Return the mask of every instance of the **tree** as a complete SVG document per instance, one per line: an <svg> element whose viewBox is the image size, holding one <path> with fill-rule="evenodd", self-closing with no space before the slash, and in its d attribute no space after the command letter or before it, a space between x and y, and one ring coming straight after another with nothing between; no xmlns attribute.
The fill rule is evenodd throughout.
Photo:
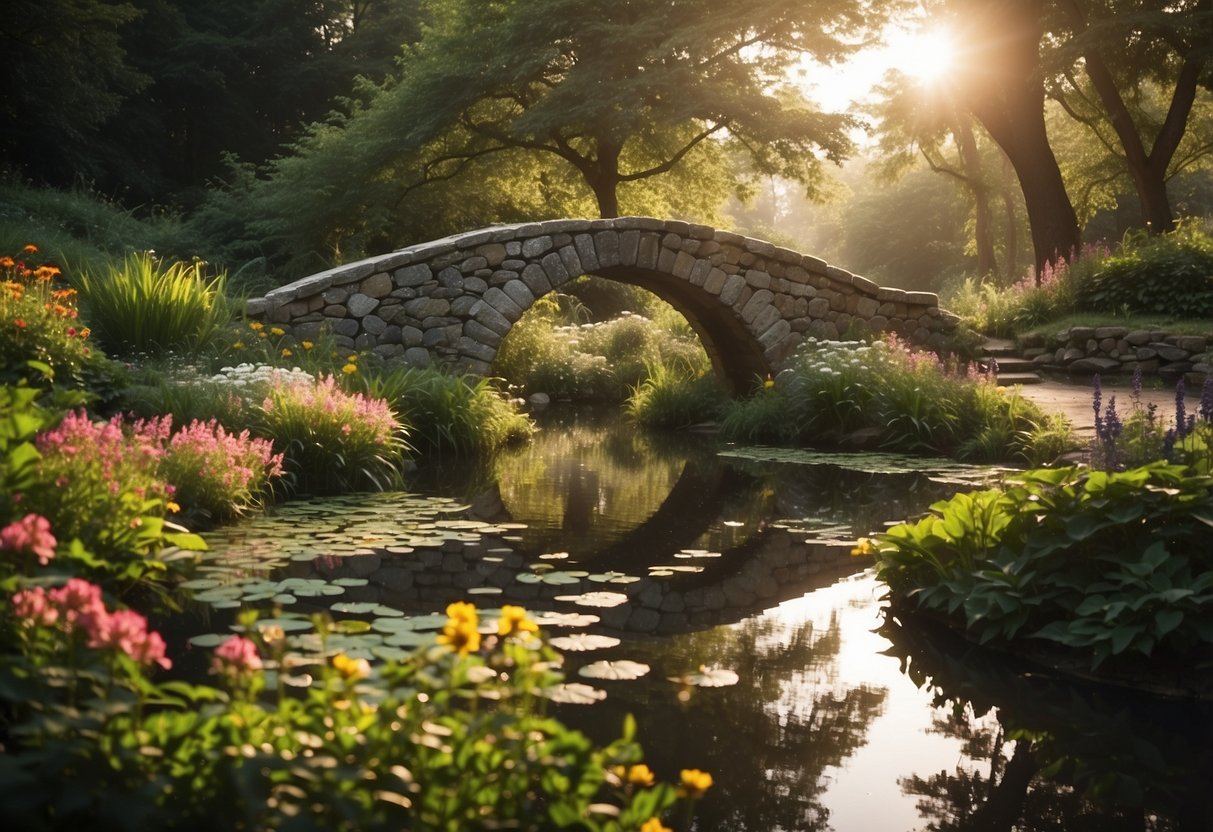
<svg viewBox="0 0 1213 832"><path fill-rule="evenodd" d="M1039 59L1039 49L1044 33L1044 0L951 0L958 42L962 44L954 86L957 101L974 115L1007 156L1016 172L1025 201L1038 273L1052 259L1068 256L1079 248L1080 236L1078 221L1046 132L1044 80Z"/></svg>
<svg viewBox="0 0 1213 832"><path fill-rule="evenodd" d="M1055 72L1050 91L1072 117L1089 128L1108 149L1117 153L1135 188L1147 228L1158 234L1173 229L1175 220L1165 185L1176 168L1176 154L1184 138L1200 84L1210 85L1213 77L1213 0L1055 0L1049 35L1056 46L1049 50L1048 59ZM1205 144L1196 156L1213 153L1213 144ZM1190 164L1194 154L1189 153L1184 161Z"/></svg>
<svg viewBox="0 0 1213 832"><path fill-rule="evenodd" d="M846 131L857 123L851 116L816 112L785 79L792 62L805 52L828 63L855 47L856 39L878 21L855 0L807 3L791 0L762 0L741 4L726 0L621 2L617 0L533 0L527 4L494 0L442 0L434 5L434 25L402 61L400 80L385 85L365 110L353 113L347 126L380 135L379 148L363 161L380 171L427 147L440 147L417 162L411 174L417 183L446 180L461 175L472 160L519 148L573 168L594 196L602 217L620 213L619 187L671 172L699 147L712 143L743 150L757 175L778 174L812 187L823 160L840 161L852 147Z"/></svg>
<svg viewBox="0 0 1213 832"><path fill-rule="evenodd" d="M116 112L124 98L141 88L148 80L131 66L122 39L123 32L140 13L132 3L101 0L11 0L0 17L0 41L4 54L0 69L0 159L39 180L69 185L79 173L89 174L90 132Z"/></svg>

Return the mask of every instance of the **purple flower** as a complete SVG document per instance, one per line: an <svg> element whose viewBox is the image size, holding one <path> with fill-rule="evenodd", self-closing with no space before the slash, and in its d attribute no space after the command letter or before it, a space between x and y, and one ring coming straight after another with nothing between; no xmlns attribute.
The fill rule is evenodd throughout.
<svg viewBox="0 0 1213 832"><path fill-rule="evenodd" d="M1102 398L1101 379L1099 374L1093 375L1093 399L1094 425L1097 437L1102 434L1102 418L1101 414L1102 408Z"/></svg>
<svg viewBox="0 0 1213 832"><path fill-rule="evenodd" d="M1202 388L1202 392L1199 412L1201 419L1207 423L1213 423L1213 375L1206 375Z"/></svg>
<svg viewBox="0 0 1213 832"><path fill-rule="evenodd" d="M1186 394L1184 378L1180 377L1175 389L1175 397L1176 409L1175 424L1177 435L1177 439L1182 439L1188 432L1188 421L1186 415L1185 398Z"/></svg>

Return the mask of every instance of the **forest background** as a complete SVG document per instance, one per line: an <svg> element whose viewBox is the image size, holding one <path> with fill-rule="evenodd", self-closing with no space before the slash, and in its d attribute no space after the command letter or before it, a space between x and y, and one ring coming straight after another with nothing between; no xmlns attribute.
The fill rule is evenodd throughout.
<svg viewBox="0 0 1213 832"><path fill-rule="evenodd" d="M506 0L15 0L0 24L6 59L0 63L0 235L11 250L40 233L43 249L68 260L147 249L178 258L200 257L232 274L231 286L252 293L338 263L485 225L560 217L643 214L711 223L809 252L888 286L946 292L968 276L1008 285L1089 243L1169 230L1180 220L1213 216L1213 3L1208 0L931 0L826 0L822 2ZM882 43L899 42L901 61L869 91L852 71Z"/></svg>

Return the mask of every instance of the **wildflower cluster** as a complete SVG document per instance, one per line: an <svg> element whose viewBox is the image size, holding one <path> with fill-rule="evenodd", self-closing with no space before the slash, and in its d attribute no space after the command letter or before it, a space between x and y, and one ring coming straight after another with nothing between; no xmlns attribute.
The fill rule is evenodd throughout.
<svg viewBox="0 0 1213 832"><path fill-rule="evenodd" d="M70 379L78 376L93 354L89 343L90 329L79 323L76 302L76 290L62 283L60 267L50 264L33 265L32 260L38 253L37 246L27 245L17 257L8 255L0 256L0 379L11 380L29 375L31 361L44 365L49 373Z"/></svg>
<svg viewBox="0 0 1213 832"><path fill-rule="evenodd" d="M1093 406L1095 436L1091 450L1091 466L1108 471L1118 471L1160 460L1196 466L1202 472L1213 471L1213 376L1206 376L1202 388L1201 398L1195 413L1188 413L1186 383L1182 377L1175 387L1174 411L1169 420L1162 417L1156 404L1142 402L1142 375L1139 367L1134 371L1129 413L1123 417L1118 409L1115 395L1109 397L1105 408L1101 380L1098 374L1093 377Z"/></svg>
<svg viewBox="0 0 1213 832"><path fill-rule="evenodd" d="M238 434L228 432L217 420L194 421L172 434L160 467L161 476L176 486L176 501L216 520L227 519L259 506L272 489L274 480L283 475L283 454L274 452L271 441L252 437L247 428ZM168 423L172 418L167 416L162 419Z"/></svg>
<svg viewBox="0 0 1213 832"><path fill-rule="evenodd" d="M961 458L994 461L1055 453L1057 448L1042 445L1037 437L1055 429L1041 410L994 385L992 375L972 365L943 360L932 352L914 349L892 334L874 342L807 339L784 370L752 399L729 406L722 425L725 432L741 439L855 446L863 443L901 451L951 454Z"/></svg>
<svg viewBox="0 0 1213 832"><path fill-rule="evenodd" d="M398 476L404 453L404 427L387 403L380 399L343 390L333 376L323 376L307 384L297 383L292 376L281 380L275 378L261 404L261 432L273 439L276 447L284 451L299 489L307 491L326 491L335 489L382 488Z"/></svg>
<svg viewBox="0 0 1213 832"><path fill-rule="evenodd" d="M16 592L11 599L12 610L27 646L27 653L38 662L51 663L61 660L81 647L127 657L140 667L158 666L167 670L173 666L165 651L165 642L159 633L148 629L146 617L135 611L124 609L107 609L100 586L78 578L71 578L62 586L50 589L37 585ZM80 663L81 657L76 653L75 660Z"/></svg>

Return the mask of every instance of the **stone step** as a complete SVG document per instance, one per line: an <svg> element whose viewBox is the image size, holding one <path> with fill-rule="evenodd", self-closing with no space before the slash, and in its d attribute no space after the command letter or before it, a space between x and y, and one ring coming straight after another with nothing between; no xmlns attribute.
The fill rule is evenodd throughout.
<svg viewBox="0 0 1213 832"><path fill-rule="evenodd" d="M996 377L999 385L1006 386L1037 384L1042 383L1042 379L1038 374L1029 372L1021 373L1005 373L999 372Z"/></svg>
<svg viewBox="0 0 1213 832"><path fill-rule="evenodd" d="M1009 356L1013 356L1017 354L1017 347L1016 342L1010 339L1000 338L986 338L982 345L982 352L983 356L991 356L996 357Z"/></svg>
<svg viewBox="0 0 1213 832"><path fill-rule="evenodd" d="M997 369L1000 376L1006 373L1011 372L1019 373L1026 372L1033 372L1036 366L1033 361L1016 356L992 356L979 359L982 366L987 368L991 358L997 362Z"/></svg>

